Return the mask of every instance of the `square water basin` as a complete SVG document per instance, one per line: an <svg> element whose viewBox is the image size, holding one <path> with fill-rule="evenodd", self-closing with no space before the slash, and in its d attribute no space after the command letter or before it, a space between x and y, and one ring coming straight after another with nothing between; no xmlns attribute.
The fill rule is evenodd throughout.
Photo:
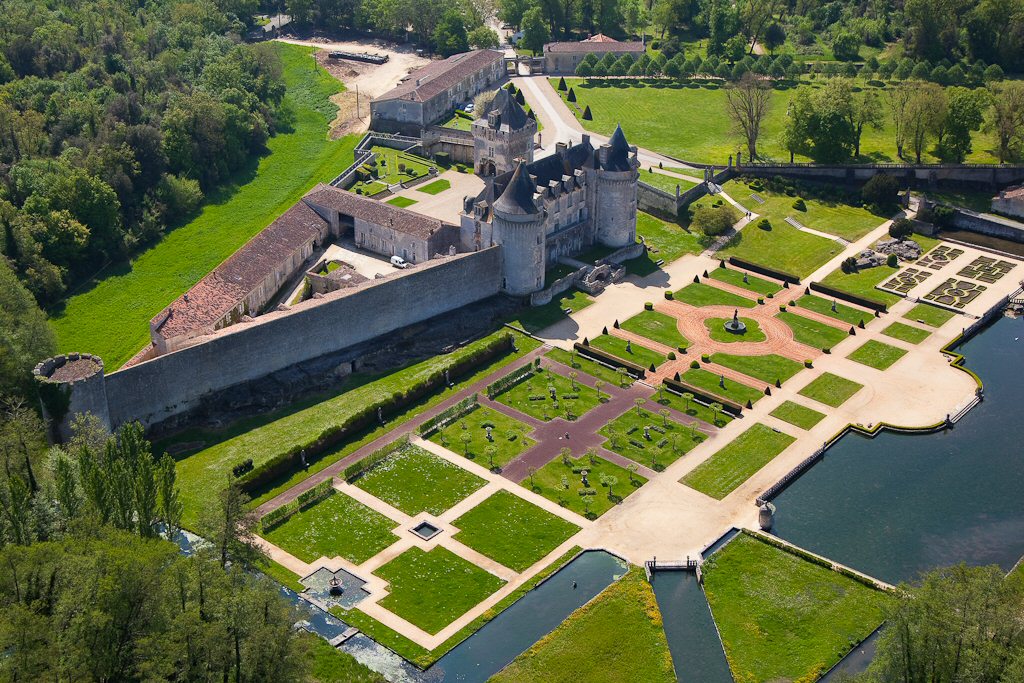
<svg viewBox="0 0 1024 683"><path fill-rule="evenodd" d="M442 531L441 529L427 521L422 521L411 529L411 532L424 540L430 540Z"/></svg>

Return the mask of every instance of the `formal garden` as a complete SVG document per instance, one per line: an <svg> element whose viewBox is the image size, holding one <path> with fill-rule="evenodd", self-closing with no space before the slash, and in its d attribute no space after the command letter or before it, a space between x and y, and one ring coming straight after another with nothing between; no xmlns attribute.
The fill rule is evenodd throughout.
<svg viewBox="0 0 1024 683"><path fill-rule="evenodd" d="M825 372L806 385L798 394L832 407L839 407L860 390L864 386L856 382L831 373Z"/></svg>
<svg viewBox="0 0 1024 683"><path fill-rule="evenodd" d="M784 421L805 430L811 429L819 422L827 416L825 414L813 409L793 401L787 400L770 413L771 416Z"/></svg>
<svg viewBox="0 0 1024 683"><path fill-rule="evenodd" d="M621 323L619 328L642 336L669 347L679 350L683 350L689 346L688 340L679 332L676 318L666 314L651 310L646 310Z"/></svg>
<svg viewBox="0 0 1024 683"><path fill-rule="evenodd" d="M857 362L879 370L886 370L906 354L907 350L874 340L869 340L848 355L848 358Z"/></svg>
<svg viewBox="0 0 1024 683"><path fill-rule="evenodd" d="M695 307L716 306L723 306L745 308L753 308L757 305L756 300L736 294L714 286L698 282L694 282L673 293L673 299L689 304Z"/></svg>
<svg viewBox="0 0 1024 683"><path fill-rule="evenodd" d="M794 437L760 423L756 423L683 477L682 483L713 498L721 500L763 467L795 441Z"/></svg>
<svg viewBox="0 0 1024 683"><path fill-rule="evenodd" d="M595 519L620 503L645 483L647 479L634 471L620 466L593 453L589 453L574 457L571 453L564 452L540 468L530 472L520 483L525 488L548 499L569 510L589 519Z"/></svg>
<svg viewBox="0 0 1024 683"><path fill-rule="evenodd" d="M539 366L522 380L495 396L497 401L526 415L546 422L558 417L570 420L575 420L599 404L600 400L596 390L579 382L573 377L567 377Z"/></svg>
<svg viewBox="0 0 1024 683"><path fill-rule="evenodd" d="M789 311L782 311L775 316L793 330L794 337L797 342L816 349L830 349L844 340L849 334L848 330L835 327Z"/></svg>
<svg viewBox="0 0 1024 683"><path fill-rule="evenodd" d="M530 430L527 425L513 418L486 406L481 406L430 436L430 440L491 469L499 469L533 445L534 441L527 436Z"/></svg>
<svg viewBox="0 0 1024 683"><path fill-rule="evenodd" d="M685 425L670 418L671 411L666 408L659 408L656 413L645 409L644 404L638 404L635 409L627 411L600 429L599 434L606 437L605 448L655 471L661 471L704 440L707 436L697 428L696 423Z"/></svg>
<svg viewBox="0 0 1024 683"><path fill-rule="evenodd" d="M883 264L874 267L846 272L840 267L828 274L821 282L825 285L854 296L891 306L902 299L898 295L877 289L876 286L886 281L902 269L902 265L893 266ZM923 254L939 244L939 240L915 234L909 238L921 245Z"/></svg>

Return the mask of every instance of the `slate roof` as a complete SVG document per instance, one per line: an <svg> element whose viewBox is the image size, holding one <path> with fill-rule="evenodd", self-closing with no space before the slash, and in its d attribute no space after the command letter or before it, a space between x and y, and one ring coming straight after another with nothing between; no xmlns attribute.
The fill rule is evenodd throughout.
<svg viewBox="0 0 1024 683"><path fill-rule="evenodd" d="M537 188L530 179L524 163L520 162L513 171L511 178L498 199L493 204L494 210L511 215L526 215L538 213L538 209L533 198Z"/></svg>
<svg viewBox="0 0 1024 683"><path fill-rule="evenodd" d="M392 228L398 232L421 238L428 238L444 225L442 221L426 216L374 199L326 185L320 183L302 199L316 208L324 208L337 211L345 215L379 225Z"/></svg>
<svg viewBox="0 0 1024 683"><path fill-rule="evenodd" d="M610 171L628 171L631 169L629 157L630 153L630 149L620 125L618 125L609 140L609 148L606 158L602 164L602 169Z"/></svg>
<svg viewBox="0 0 1024 683"><path fill-rule="evenodd" d="M547 43L544 47L544 53L572 53L585 52L603 53L612 52L616 53L637 52L642 52L646 49L644 43L640 41L620 41L602 34L597 34L581 41L567 41Z"/></svg>
<svg viewBox="0 0 1024 683"><path fill-rule="evenodd" d="M488 111L488 115L478 120L489 126L489 115L494 112L498 113L495 129L519 130L527 126L530 120L522 106L505 88L500 88L497 92Z"/></svg>
<svg viewBox="0 0 1024 683"><path fill-rule="evenodd" d="M496 61L505 59L503 53L495 50L477 50L454 55L443 60L435 61L413 72L401 83L391 90L377 97L375 101L402 99L415 102L425 102L445 92L449 88L456 85L469 76L487 68Z"/></svg>

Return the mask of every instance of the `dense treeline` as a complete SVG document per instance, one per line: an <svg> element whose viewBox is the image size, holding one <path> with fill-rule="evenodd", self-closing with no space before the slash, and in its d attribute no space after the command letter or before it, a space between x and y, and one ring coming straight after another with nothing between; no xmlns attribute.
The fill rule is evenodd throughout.
<svg viewBox="0 0 1024 683"><path fill-rule="evenodd" d="M277 60L269 49L240 43L257 3L243 0L140 0L81 2L70 0L6 0L0 22L0 250L34 296L44 305L57 301L67 288L109 261L122 258L198 208L204 196L260 152L268 136L289 121L282 104L284 89Z"/></svg>

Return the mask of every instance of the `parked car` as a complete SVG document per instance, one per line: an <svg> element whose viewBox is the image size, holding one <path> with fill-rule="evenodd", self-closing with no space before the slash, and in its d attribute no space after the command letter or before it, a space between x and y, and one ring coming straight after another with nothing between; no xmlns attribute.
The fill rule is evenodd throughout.
<svg viewBox="0 0 1024 683"><path fill-rule="evenodd" d="M390 260L392 266L396 268L403 269L408 268L410 264L401 257L397 255L393 255Z"/></svg>

